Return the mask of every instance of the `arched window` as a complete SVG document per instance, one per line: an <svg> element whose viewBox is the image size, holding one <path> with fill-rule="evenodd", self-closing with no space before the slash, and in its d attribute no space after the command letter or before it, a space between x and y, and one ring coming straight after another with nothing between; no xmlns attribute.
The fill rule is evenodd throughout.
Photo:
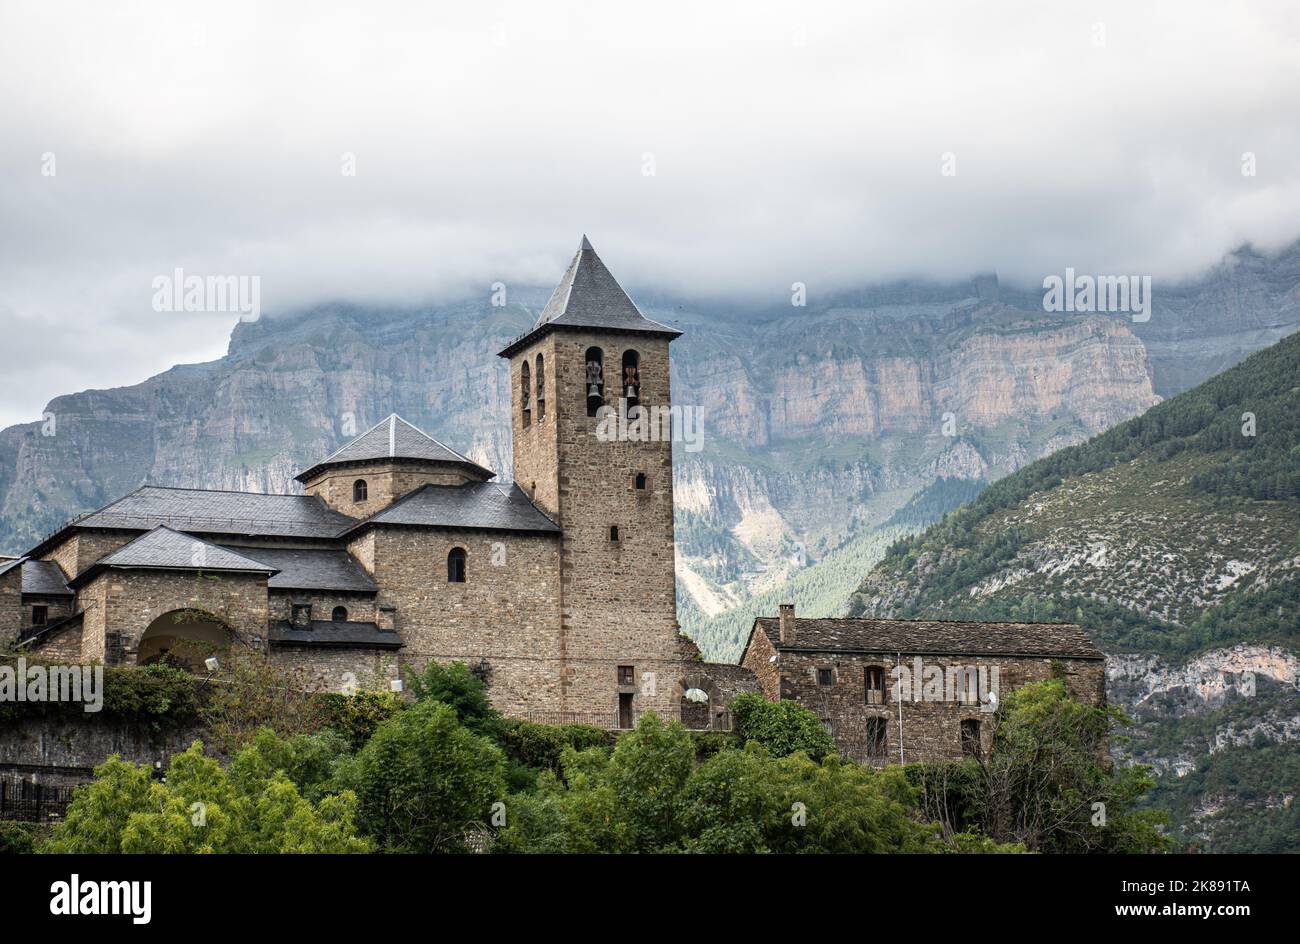
<svg viewBox="0 0 1300 944"><path fill-rule="evenodd" d="M521 400L522 424L524 428L529 428L531 424L531 373L529 364L526 359L521 366Z"/></svg>
<svg viewBox="0 0 1300 944"><path fill-rule="evenodd" d="M353 489L353 501L358 503L367 501L368 491L368 486L366 480L359 479L354 482Z"/></svg>
<svg viewBox="0 0 1300 944"><path fill-rule="evenodd" d="M336 606L332 612L331 618L333 622L346 622L348 619L348 610L343 606Z"/></svg>
<svg viewBox="0 0 1300 944"><path fill-rule="evenodd" d="M539 423L545 418L545 371L543 355L540 352L536 357L536 392L537 418Z"/></svg>
<svg viewBox="0 0 1300 944"><path fill-rule="evenodd" d="M585 357L586 397L587 415L591 417L597 416L599 410L604 404L603 351L598 347L592 347L587 350Z"/></svg>
<svg viewBox="0 0 1300 944"><path fill-rule="evenodd" d="M637 490L645 490L647 486L647 479L645 473L636 473L634 480L634 488Z"/></svg>
<svg viewBox="0 0 1300 944"><path fill-rule="evenodd" d="M466 552L463 548L457 547L450 550L447 560L448 582L455 583L466 583Z"/></svg>
<svg viewBox="0 0 1300 944"><path fill-rule="evenodd" d="M622 394L627 398L629 410L639 403L641 391L639 371L639 354L633 350L627 350L622 357Z"/></svg>

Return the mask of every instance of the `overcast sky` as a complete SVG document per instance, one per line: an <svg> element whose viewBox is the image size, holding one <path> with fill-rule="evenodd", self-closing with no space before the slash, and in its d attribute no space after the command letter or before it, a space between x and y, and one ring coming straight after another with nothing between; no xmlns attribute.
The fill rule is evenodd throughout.
<svg viewBox="0 0 1300 944"><path fill-rule="evenodd" d="M136 382L171 365L221 356L236 315L154 312L152 279L181 267L190 275L259 275L265 313L329 298L418 302L488 291L492 282L554 284L584 231L628 288L764 299L788 298L792 280L817 289L909 276L947 279L986 270L1028 285L1062 269L1174 279L1198 272L1244 241L1273 250L1300 236L1300 5L1289 3L806 2L468 3L83 3L5 1L0 7L0 332L4 345L0 425L35 419L54 394ZM1255 176L1242 175L1243 153L1255 154Z"/></svg>

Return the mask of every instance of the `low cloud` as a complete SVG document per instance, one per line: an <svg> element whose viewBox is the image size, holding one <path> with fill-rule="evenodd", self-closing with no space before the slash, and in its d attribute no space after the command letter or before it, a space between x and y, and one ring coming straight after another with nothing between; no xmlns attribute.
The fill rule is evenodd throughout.
<svg viewBox="0 0 1300 944"><path fill-rule="evenodd" d="M989 271L1029 287L1062 270L1150 275L1158 281L1195 275L1244 242L1274 250L1300 236L1300 14L1286 3L732 4L366 4L335 12L314 4L66 4L43 2L0 7L0 325L13 355L0 396L0 424L35 418L53 394L135 381L177 362L220 356L237 315L153 312L151 280L169 272L259 276L267 313L329 299L407 303L489 292L491 283L552 285L584 232L632 290L772 302L802 280L811 292L904 277L948 279Z"/></svg>

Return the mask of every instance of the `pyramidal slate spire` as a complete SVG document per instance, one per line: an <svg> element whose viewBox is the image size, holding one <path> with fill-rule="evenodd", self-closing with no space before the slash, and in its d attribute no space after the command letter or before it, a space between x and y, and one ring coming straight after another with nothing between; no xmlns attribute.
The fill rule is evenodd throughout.
<svg viewBox="0 0 1300 944"><path fill-rule="evenodd" d="M676 337L680 335L680 331L646 318L640 311L599 257L587 236L583 235L579 248L530 332L512 342L499 356L507 357L545 331L568 328L611 330Z"/></svg>

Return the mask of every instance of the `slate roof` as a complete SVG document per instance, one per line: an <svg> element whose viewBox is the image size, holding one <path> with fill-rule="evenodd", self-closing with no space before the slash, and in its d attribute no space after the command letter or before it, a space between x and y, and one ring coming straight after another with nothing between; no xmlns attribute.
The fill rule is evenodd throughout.
<svg viewBox="0 0 1300 944"><path fill-rule="evenodd" d="M149 530L159 525L192 532L307 538L327 538L336 536L356 523L355 519L332 510L319 498L302 495L281 495L154 486L144 486L95 512L74 520L68 527ZM42 547L52 542L57 536L42 543Z"/></svg>
<svg viewBox="0 0 1300 944"><path fill-rule="evenodd" d="M372 524L437 526L444 527L560 533L559 526L538 509L518 486L486 482L454 486L425 485L363 522L359 529Z"/></svg>
<svg viewBox="0 0 1300 944"><path fill-rule="evenodd" d="M1031 655L1099 659L1104 657L1076 624L979 622L841 618L796 618L793 644L779 643L779 622L778 618L760 617L755 620L754 630L761 629L776 649L783 651L839 651L967 654L974 655Z"/></svg>
<svg viewBox="0 0 1300 944"><path fill-rule="evenodd" d="M276 568L236 552L160 525L96 562L95 567L142 568L172 569L275 574Z"/></svg>
<svg viewBox="0 0 1300 944"><path fill-rule="evenodd" d="M0 576L22 565L28 559L23 556L18 558L0 558Z"/></svg>
<svg viewBox="0 0 1300 944"><path fill-rule="evenodd" d="M560 328L614 330L677 337L680 331L645 318L596 253L585 235L580 247L550 299L544 307L531 331L512 342L500 355L507 357L545 330Z"/></svg>
<svg viewBox="0 0 1300 944"><path fill-rule="evenodd" d="M245 548L225 545L224 548L239 554L255 557L257 561L280 571L268 579L269 589L324 590L375 593L379 588L358 562L345 550L278 548Z"/></svg>
<svg viewBox="0 0 1300 944"><path fill-rule="evenodd" d="M402 646L400 637L395 631L380 629L374 622L336 622L321 620L310 620L309 629L297 628L287 621L282 620L272 625L269 632L269 640L272 644L320 647L342 647L396 649Z"/></svg>
<svg viewBox="0 0 1300 944"><path fill-rule="evenodd" d="M22 578L22 593L55 596L71 596L72 592L67 585L65 575L57 563L51 561L27 559L23 561Z"/></svg>
<svg viewBox="0 0 1300 944"><path fill-rule="evenodd" d="M420 430L394 413L296 477L300 481L305 481L322 469L332 465L359 463L388 459L446 462L469 467L488 478L495 477L493 473Z"/></svg>

